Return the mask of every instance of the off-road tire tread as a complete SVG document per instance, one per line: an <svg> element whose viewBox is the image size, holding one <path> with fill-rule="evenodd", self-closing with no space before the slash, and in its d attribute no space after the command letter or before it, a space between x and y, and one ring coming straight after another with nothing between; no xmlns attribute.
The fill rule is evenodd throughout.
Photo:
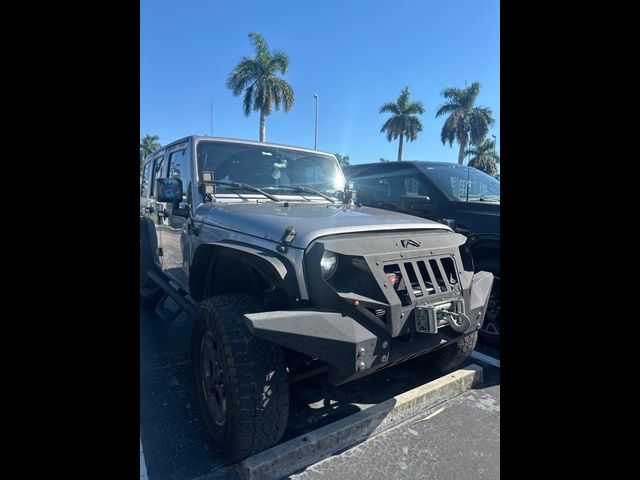
<svg viewBox="0 0 640 480"><path fill-rule="evenodd" d="M474 350L478 336L478 332L476 331L471 334L460 338L455 342L439 349L432 353L432 364L439 372L448 372L466 360Z"/></svg>
<svg viewBox="0 0 640 480"><path fill-rule="evenodd" d="M284 433L289 413L289 389L284 352L280 346L264 341L252 335L244 322L243 314L261 311L263 306L257 298L246 294L223 294L202 301L197 308L192 341L192 360L197 381L199 368L199 351L204 325L218 339L223 353L221 358L228 380L225 386L227 414L225 424L221 427L216 425L207 417L204 424L208 439L213 449L220 449L228 462L236 462L276 444ZM203 414L207 411L202 394L198 396Z"/></svg>

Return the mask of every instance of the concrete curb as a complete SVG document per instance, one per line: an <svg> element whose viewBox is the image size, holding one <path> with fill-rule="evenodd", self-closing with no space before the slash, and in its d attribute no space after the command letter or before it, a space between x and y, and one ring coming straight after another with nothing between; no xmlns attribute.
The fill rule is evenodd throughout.
<svg viewBox="0 0 640 480"><path fill-rule="evenodd" d="M473 364L445 376L330 424L276 446L246 459L236 467L241 480L279 479L290 475L394 426L426 409L433 407L458 395L481 383L483 374L482 367Z"/></svg>

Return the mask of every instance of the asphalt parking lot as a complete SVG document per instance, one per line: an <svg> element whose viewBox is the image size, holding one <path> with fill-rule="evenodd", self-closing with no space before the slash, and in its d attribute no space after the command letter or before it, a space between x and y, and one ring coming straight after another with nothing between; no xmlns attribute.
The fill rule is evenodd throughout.
<svg viewBox="0 0 640 480"><path fill-rule="evenodd" d="M371 474L384 475L390 478L415 478L428 471L435 475L439 472L448 476L460 452L468 450L470 442L481 442L485 448L477 451L475 457L483 457L487 464L465 457L455 478L495 478L496 446L499 441L499 396L500 380L499 369L471 359L485 368L483 389L470 391L453 400L429 422L420 422L413 426L407 422L330 459L334 463L322 462L300 474L300 478L312 478L342 476L346 478L362 478L363 468ZM207 449L193 390L189 347L191 319L183 314L171 323L163 323L152 311L140 310L140 426L141 448L144 452L144 465L148 480L189 480L227 471L217 455ZM291 387L291 412L283 442L435 379L439 376L429 369L423 358L417 358L338 388L329 385L323 375L294 383ZM409 453L429 450L426 445L433 445L440 432L452 426L456 427L455 434L448 435L440 443L454 456L441 456L440 465L432 457ZM500 359L499 351L480 344L475 349L493 358ZM477 428L467 430L472 433L466 436L463 415L477 423ZM391 458L405 458L398 467L389 467ZM357 469L357 458L366 463ZM396 445L398 452L388 448L389 444ZM482 422L488 422L484 431Z"/></svg>

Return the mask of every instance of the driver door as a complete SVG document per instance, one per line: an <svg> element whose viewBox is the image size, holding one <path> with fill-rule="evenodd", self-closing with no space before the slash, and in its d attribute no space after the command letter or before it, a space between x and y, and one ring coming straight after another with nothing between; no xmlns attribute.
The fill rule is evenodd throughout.
<svg viewBox="0 0 640 480"><path fill-rule="evenodd" d="M184 287L188 287L188 273L191 245L191 237L188 233L188 209L180 209L179 204L190 200L189 190L190 186L190 175L191 169L188 143L177 146L168 152L167 178L180 178L183 186L183 198L174 204L165 202L158 205L162 210L162 223L158 226L162 233L158 240L162 250L162 268L165 273Z"/></svg>

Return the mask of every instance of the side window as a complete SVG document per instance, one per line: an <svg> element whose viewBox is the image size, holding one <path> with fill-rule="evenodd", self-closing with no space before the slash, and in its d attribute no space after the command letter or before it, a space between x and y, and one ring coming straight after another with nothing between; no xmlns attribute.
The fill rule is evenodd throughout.
<svg viewBox="0 0 640 480"><path fill-rule="evenodd" d="M374 190L374 200L395 203L399 203L402 196L421 196L428 195L426 184L416 173L409 173L405 170L397 170L386 173L384 177L378 177Z"/></svg>
<svg viewBox="0 0 640 480"><path fill-rule="evenodd" d="M416 175L412 175L404 178L404 195L409 196L422 196L429 195L425 182Z"/></svg>
<svg viewBox="0 0 640 480"><path fill-rule="evenodd" d="M162 157L158 157L154 159L155 163L155 167L154 171L153 180L151 184L151 190L150 194L154 196L155 184L155 179L159 178L163 178L162 177L164 170L164 161L165 157L163 155Z"/></svg>
<svg viewBox="0 0 640 480"><path fill-rule="evenodd" d="M152 161L148 161L144 166L141 185L141 197L148 197L150 192L151 178L151 171L153 163Z"/></svg>
<svg viewBox="0 0 640 480"><path fill-rule="evenodd" d="M190 166L188 160L187 149L176 151L171 153L169 157L169 178L178 178L182 180L184 195L188 197L188 193L190 176L189 174L190 170Z"/></svg>

